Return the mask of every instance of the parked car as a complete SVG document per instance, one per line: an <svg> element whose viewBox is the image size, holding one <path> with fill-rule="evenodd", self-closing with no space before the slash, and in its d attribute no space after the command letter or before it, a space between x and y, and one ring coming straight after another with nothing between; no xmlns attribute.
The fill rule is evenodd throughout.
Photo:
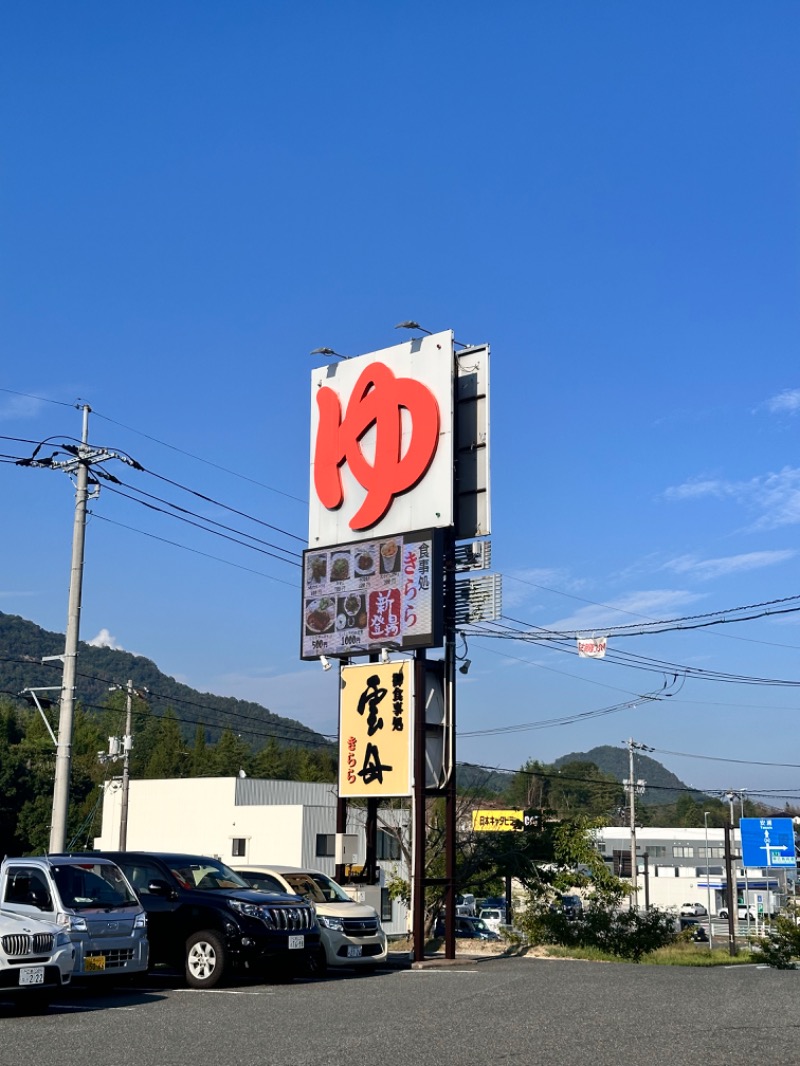
<svg viewBox="0 0 800 1066"><path fill-rule="evenodd" d="M739 921L747 921L749 914L749 918L752 922L756 920L756 911L751 907L749 908L743 905L739 905L737 909ZM723 907L718 912L718 918L727 919L729 912L727 907Z"/></svg>
<svg viewBox="0 0 800 1066"><path fill-rule="evenodd" d="M505 910L497 907L484 907L480 909L478 917L485 922L488 927L496 933L500 933L500 926L505 923Z"/></svg>
<svg viewBox="0 0 800 1066"><path fill-rule="evenodd" d="M67 929L62 926L26 915L0 911L0 998L8 997L21 1002L27 1007L37 1009L45 1007L54 993L69 985L72 977L76 951Z"/></svg>
<svg viewBox="0 0 800 1066"><path fill-rule="evenodd" d="M565 894L557 897L555 901L549 906L552 911L561 910L568 919L575 920L581 917L583 912L583 902L580 896L571 894Z"/></svg>
<svg viewBox="0 0 800 1066"><path fill-rule="evenodd" d="M461 938L477 939L487 941L500 939L499 934L491 929L481 918L472 917L461 915L456 915L455 937ZM441 937L445 936L445 920L440 918L435 927L434 936Z"/></svg>
<svg viewBox="0 0 800 1066"><path fill-rule="evenodd" d="M4 859L0 867L0 909L29 918L37 918L57 924L68 933L75 948L74 967L76 976L91 978L102 976L119 978L145 972L148 966L147 918L141 903L118 865L95 854L81 855L58 855Z"/></svg>
<svg viewBox="0 0 800 1066"><path fill-rule="evenodd" d="M235 871L255 889L268 892L295 893L314 905L320 930L320 947L317 953L308 957L310 973L320 976L329 967L355 967L368 970L387 959L387 939L375 908L354 901L337 882L319 870L278 865L274 866L260 865L256 866L236 866Z"/></svg>
<svg viewBox="0 0 800 1066"><path fill-rule="evenodd" d="M319 950L320 934L312 905L295 895L269 895L252 889L246 880L217 859L200 855L129 851L103 853L119 864L135 889L147 913L152 962L182 967L187 983L194 988L214 988L235 968L260 975L270 969L287 978L306 970L308 957Z"/></svg>
<svg viewBox="0 0 800 1066"><path fill-rule="evenodd" d="M458 894L456 898L456 913L462 915L476 917L476 900L474 894L470 893Z"/></svg>
<svg viewBox="0 0 800 1066"><path fill-rule="evenodd" d="M680 906L680 910L679 912L681 916L705 916L708 914L706 907L699 903L685 903Z"/></svg>

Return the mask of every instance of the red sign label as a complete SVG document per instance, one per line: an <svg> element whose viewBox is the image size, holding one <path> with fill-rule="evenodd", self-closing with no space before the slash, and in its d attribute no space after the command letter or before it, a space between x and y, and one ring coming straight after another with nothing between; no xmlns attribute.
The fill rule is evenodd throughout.
<svg viewBox="0 0 800 1066"><path fill-rule="evenodd" d="M436 453L439 440L440 414L436 398L428 387L413 378L396 377L387 365L375 362L363 371L350 395L344 417L339 394L327 386L320 387L317 393L319 417L314 456L314 486L320 501L329 510L337 510L345 502L340 468L347 463L353 476L366 492L366 497L348 524L355 531L371 529L386 515L395 497L413 488L425 475ZM370 462L362 451L362 439L373 426L375 430L374 460ZM410 441L405 453L401 455L403 410L407 411L411 421Z"/></svg>

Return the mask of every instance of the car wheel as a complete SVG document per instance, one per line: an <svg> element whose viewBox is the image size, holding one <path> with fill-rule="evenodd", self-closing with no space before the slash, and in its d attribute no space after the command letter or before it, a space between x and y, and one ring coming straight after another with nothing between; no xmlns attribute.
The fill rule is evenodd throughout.
<svg viewBox="0 0 800 1066"><path fill-rule="evenodd" d="M318 978L324 977L327 973L328 965L325 947L321 946L314 951L309 953L306 960L306 972L309 977Z"/></svg>
<svg viewBox="0 0 800 1066"><path fill-rule="evenodd" d="M221 982L227 967L227 952L220 936L213 931L202 931L192 935L186 942L185 973L187 984L194 988L214 988Z"/></svg>
<svg viewBox="0 0 800 1066"><path fill-rule="evenodd" d="M725 919L727 919L728 915L728 911L723 909L718 912L718 917Z"/></svg>

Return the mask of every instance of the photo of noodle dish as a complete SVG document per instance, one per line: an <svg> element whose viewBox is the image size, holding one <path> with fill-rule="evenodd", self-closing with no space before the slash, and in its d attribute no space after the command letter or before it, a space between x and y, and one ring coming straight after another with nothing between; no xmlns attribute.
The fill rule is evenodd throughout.
<svg viewBox="0 0 800 1066"><path fill-rule="evenodd" d="M335 622L335 599L327 597L316 600L311 600L306 603L305 621L307 632L314 634L321 634L332 630Z"/></svg>

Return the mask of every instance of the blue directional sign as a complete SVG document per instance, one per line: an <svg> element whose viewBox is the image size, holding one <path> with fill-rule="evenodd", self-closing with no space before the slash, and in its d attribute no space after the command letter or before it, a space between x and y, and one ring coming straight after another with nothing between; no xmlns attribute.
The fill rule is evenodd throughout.
<svg viewBox="0 0 800 1066"><path fill-rule="evenodd" d="M740 825L742 848L742 859L744 867L780 868L795 867L797 862L796 856L793 819L785 817L776 818L741 818Z"/></svg>

